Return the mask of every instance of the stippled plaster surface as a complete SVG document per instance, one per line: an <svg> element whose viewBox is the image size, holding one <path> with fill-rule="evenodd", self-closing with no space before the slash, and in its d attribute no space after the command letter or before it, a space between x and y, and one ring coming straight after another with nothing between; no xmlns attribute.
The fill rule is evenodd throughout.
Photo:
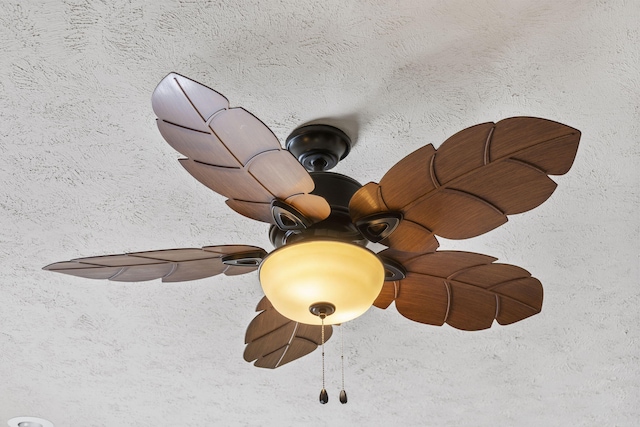
<svg viewBox="0 0 640 427"><path fill-rule="evenodd" d="M58 427L218 425L586 426L634 426L640 423L639 173L640 121L640 1L498 1L264 0L260 1L76 0L0 2L0 426L13 416L32 415L48 418ZM98 282L40 271L45 264L75 257L153 249L239 243L271 248L264 225L239 216L224 205L224 199L201 185L178 165L178 154L163 141L155 126L149 98L156 84L170 71L179 72L213 87L261 118L282 139L298 125L317 120L343 127L357 142L350 155L336 169L364 183L376 179L405 155L429 142L437 146L449 135L472 124L518 115L540 116L566 123L584 132L576 162L549 201L532 212L512 217L508 224L476 239L442 242L441 248L477 251L526 268L542 281L546 291L543 313L515 325L471 333L410 323L394 310L373 310L345 326L346 387L350 403L340 406L339 339L326 344L329 405L319 406L320 358L318 352L275 371L260 370L242 360L244 332L262 295L256 275L218 277L180 284Z"/></svg>

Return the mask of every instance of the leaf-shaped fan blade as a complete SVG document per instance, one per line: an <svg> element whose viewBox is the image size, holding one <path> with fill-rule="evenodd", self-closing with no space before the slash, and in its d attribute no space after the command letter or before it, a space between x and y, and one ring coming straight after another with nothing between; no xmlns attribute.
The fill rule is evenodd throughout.
<svg viewBox="0 0 640 427"><path fill-rule="evenodd" d="M81 258L47 265L42 269L76 276L94 279L105 279L124 282L134 282L151 280L161 278L163 282L177 282L195 280L220 274L235 275L255 271L266 254L264 250L258 247L242 245L223 245L221 246L208 246L201 249L193 248L183 248Z"/></svg>
<svg viewBox="0 0 640 427"><path fill-rule="evenodd" d="M255 361L254 366L258 367L274 369L308 354L315 350L321 344L322 326L302 324L288 319L277 312L265 296L259 303L255 310L260 312L251 322L246 332L245 339L246 347L244 353L244 359L248 362ZM329 325L325 325L325 342L331 337L333 328Z"/></svg>
<svg viewBox="0 0 640 427"><path fill-rule="evenodd" d="M412 221L401 219L394 229L386 229L390 225L385 221L380 220L392 213L382 199L379 185L374 183L368 183L356 192L352 198L349 205L350 214L356 225L365 237L372 241L397 249L410 252L422 253L435 251L439 244L432 231Z"/></svg>
<svg viewBox="0 0 640 427"><path fill-rule="evenodd" d="M386 282L380 295L374 304L380 308L385 308L394 300L397 309L402 315L417 322L439 326L446 323L455 328L465 330L478 330L490 328L495 318L500 325L507 325L524 319L540 312L543 300L543 289L541 283L522 268L507 264L495 264L496 258L476 253L449 251L439 251L433 253L423 254L402 262L407 271L406 278L395 282ZM394 259L394 252L386 250L378 254L383 258Z"/></svg>
<svg viewBox="0 0 640 427"><path fill-rule="evenodd" d="M580 137L579 130L546 119L527 117L514 117L495 123L480 124L466 129L450 137L437 151L429 144L404 158L388 171L378 185L372 183L365 186L353 196L350 206L353 222L366 222L367 217L380 212L394 212L402 214L403 222L408 221L445 238L458 239L473 237L494 229L507 221L507 215L529 211L542 203L555 191L556 185L547 175L562 175L569 170L575 157ZM395 249L414 251L411 244L391 245ZM377 205L368 202L374 192L379 192Z"/></svg>
<svg viewBox="0 0 640 427"><path fill-rule="evenodd" d="M211 189L227 197L229 206L241 214L257 220L275 223L271 210L271 201L278 199L290 205L312 222L322 221L330 214L330 205L321 197L309 194L314 188L313 180L301 164L288 151L283 150L278 140L268 127L249 112L241 108L229 108L228 100L217 92L201 84L175 73L170 73L159 83L152 96L153 108L158 117L157 124L164 139L175 149L187 157L180 160L183 167L199 181Z"/></svg>

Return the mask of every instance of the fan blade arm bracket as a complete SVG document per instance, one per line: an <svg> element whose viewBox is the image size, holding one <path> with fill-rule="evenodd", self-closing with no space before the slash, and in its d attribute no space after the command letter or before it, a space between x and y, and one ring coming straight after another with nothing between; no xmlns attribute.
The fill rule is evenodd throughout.
<svg viewBox="0 0 640 427"><path fill-rule="evenodd" d="M385 272L385 281L390 281L392 282L401 280L406 278L407 272L406 268L399 262L389 258L383 256L379 256L384 268Z"/></svg>
<svg viewBox="0 0 640 427"><path fill-rule="evenodd" d="M277 198L271 202L271 213L277 227L284 231L297 230L303 230L313 225L313 221L307 217L297 209L289 204Z"/></svg>
<svg viewBox="0 0 640 427"><path fill-rule="evenodd" d="M368 240L374 243L378 243L386 238L394 232L404 217L403 212L398 211L375 213L361 218L355 221L355 225L363 236Z"/></svg>
<svg viewBox="0 0 640 427"><path fill-rule="evenodd" d="M255 267L259 265L266 256L267 252L262 249L258 250L236 253L222 256L221 259L222 263L228 266L247 267Z"/></svg>

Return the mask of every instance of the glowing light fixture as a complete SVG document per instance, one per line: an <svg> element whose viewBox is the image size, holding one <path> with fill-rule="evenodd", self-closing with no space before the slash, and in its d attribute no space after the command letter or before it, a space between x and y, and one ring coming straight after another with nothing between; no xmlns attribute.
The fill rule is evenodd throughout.
<svg viewBox="0 0 640 427"><path fill-rule="evenodd" d="M325 320L325 324L343 323L362 315L372 304L381 291L385 276L384 268L378 257L367 249L350 243L326 240L315 240L289 244L270 253L261 264L259 272L260 281L265 294L278 312L287 318L306 324L321 324L320 313L325 311L328 316Z"/></svg>

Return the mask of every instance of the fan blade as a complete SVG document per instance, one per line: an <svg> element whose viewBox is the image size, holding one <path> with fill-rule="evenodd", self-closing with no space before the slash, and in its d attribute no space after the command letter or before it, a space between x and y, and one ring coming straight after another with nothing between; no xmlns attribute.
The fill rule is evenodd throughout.
<svg viewBox="0 0 640 427"><path fill-rule="evenodd" d="M581 132L566 125L544 119L528 117L513 117L495 123L485 123L470 127L450 137L437 151L429 144L404 158L388 171L378 185L374 183L367 184L354 195L350 204L352 219L362 227L366 227L368 218L374 214L393 213L402 215L401 223L409 221L436 235L452 239L462 239L480 235L505 223L508 215L524 212L539 206L553 193L557 185L547 175L562 175L570 169L575 157ZM387 237L390 248L412 251L410 242L403 241L394 246L392 239L394 232Z"/></svg>
<svg viewBox="0 0 640 427"><path fill-rule="evenodd" d="M540 312L543 300L543 289L541 283L522 268L507 264L495 264L496 258L476 253L449 251L439 251L434 253L422 254L402 262L407 272L406 278L395 282L386 282L380 295L373 304L380 308L386 308L394 300L397 309L402 315L417 322L439 326L446 323L455 328L465 330L478 330L490 328L495 318L500 325L507 325L524 319ZM380 253L379 257L401 262L394 258L394 252L387 250Z"/></svg>
<svg viewBox="0 0 640 427"><path fill-rule="evenodd" d="M207 133L211 133L206 123L215 113L229 108L229 102L223 95L201 84L176 73L169 73L157 86L152 96L152 108L159 118L188 129Z"/></svg>
<svg viewBox="0 0 640 427"><path fill-rule="evenodd" d="M370 240L400 250L411 252L424 253L434 251L440 246L432 231L415 222L401 220L393 230L389 230L385 237L381 235L387 229L375 230L379 224L369 219L378 214L384 215L390 211L384 202L380 193L380 185L373 183L368 183L356 192L350 201L349 209L352 219L363 235Z"/></svg>
<svg viewBox="0 0 640 427"><path fill-rule="evenodd" d="M306 197L314 188L314 182L302 165L287 151L282 149L279 141L267 126L249 112L241 108L229 108L228 100L216 91L176 73L170 73L158 85L152 96L153 108L158 117L157 123L161 134L168 143L187 158L180 160L185 169L204 185L228 198L228 205L241 214L254 219L276 224L269 204L275 200L290 204L296 199L295 209L312 222L319 222L330 215L330 206L322 197Z"/></svg>
<svg viewBox="0 0 640 427"><path fill-rule="evenodd" d="M274 369L308 354L315 350L321 344L322 332L322 326L302 324L291 320L283 316L276 311L265 296L255 309L260 312L251 322L246 332L245 339L246 347L244 353L244 359L248 362L255 361L254 366L258 367ZM325 325L325 342L332 336L332 329L331 325Z"/></svg>
<svg viewBox="0 0 640 427"><path fill-rule="evenodd" d="M286 203L299 211L305 211L305 217L315 223L321 221L327 216L326 210L327 202L323 197L312 194L298 194L285 199ZM245 216L253 219L265 222L269 222L273 221L272 207L271 203L261 202L251 202L229 199L226 202L231 208Z"/></svg>
<svg viewBox="0 0 640 427"><path fill-rule="evenodd" d="M260 261L267 255L263 249L254 246L238 245L223 245L221 246L208 246L201 249L193 248L183 248L81 258L47 265L42 269L86 278L97 279L105 279L124 282L135 282L151 280L161 278L163 282L177 282L195 280L217 275L223 273L227 275L234 275L248 273L257 269Z"/></svg>
<svg viewBox="0 0 640 427"><path fill-rule="evenodd" d="M385 281L382 288L380 293L376 299L373 303L373 305L381 309L386 309L396 298L398 294L398 281Z"/></svg>

